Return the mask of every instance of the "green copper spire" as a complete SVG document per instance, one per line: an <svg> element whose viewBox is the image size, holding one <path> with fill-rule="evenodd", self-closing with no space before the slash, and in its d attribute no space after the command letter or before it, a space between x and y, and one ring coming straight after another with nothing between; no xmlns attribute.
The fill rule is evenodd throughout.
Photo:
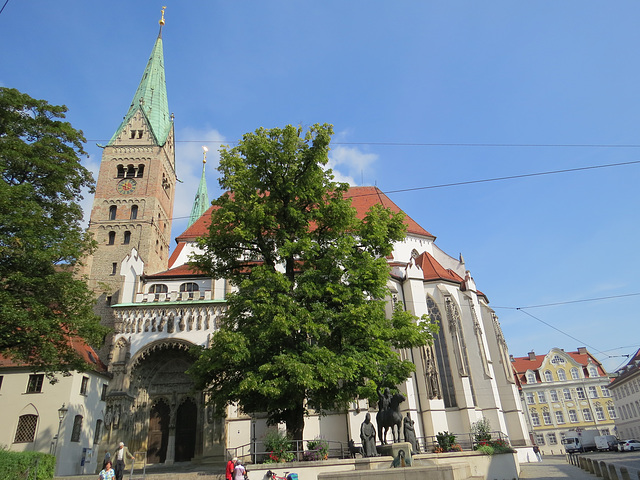
<svg viewBox="0 0 640 480"><path fill-rule="evenodd" d="M205 177L206 155L208 148L204 146L202 146L204 154L202 174L199 186L195 198L187 228L197 221L206 211L210 205Z"/></svg>
<svg viewBox="0 0 640 480"><path fill-rule="evenodd" d="M128 112L123 121L107 145L112 145L126 128L132 117L140 110L150 127L151 133L158 146L164 145L171 129L172 121L168 106L165 77L163 54L162 29L164 22L164 10L163 17L160 23L160 30L143 75Z"/></svg>

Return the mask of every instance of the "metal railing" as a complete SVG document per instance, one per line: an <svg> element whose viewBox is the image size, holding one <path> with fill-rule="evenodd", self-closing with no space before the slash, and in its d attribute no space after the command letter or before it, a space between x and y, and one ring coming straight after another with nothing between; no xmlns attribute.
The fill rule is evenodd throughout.
<svg viewBox="0 0 640 480"><path fill-rule="evenodd" d="M256 441L251 443L232 448L226 449L227 459L235 457L239 458L243 463L254 464L262 463L269 460L271 451L267 450L262 441ZM342 459L351 457L351 453L347 442L343 442L327 440L323 440L328 444L328 458ZM291 454L293 461L301 461L305 460L305 452L309 452L309 448L304 448L308 442L316 442L317 438L312 440L303 440L291 441L292 448L286 452ZM483 443L475 440L475 435L472 433L454 434L455 438L455 444L459 445L463 451L467 451L474 450L477 444ZM437 436L425 436L416 438L421 453L433 453L439 445L437 441ZM490 437L490 441L502 441L511 446L509 438L505 433L499 431L489 432ZM354 446L358 449L362 445L357 442Z"/></svg>

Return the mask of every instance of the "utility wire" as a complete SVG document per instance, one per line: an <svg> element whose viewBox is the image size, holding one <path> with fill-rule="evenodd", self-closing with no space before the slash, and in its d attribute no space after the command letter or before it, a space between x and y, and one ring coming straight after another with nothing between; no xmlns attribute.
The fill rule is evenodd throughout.
<svg viewBox="0 0 640 480"><path fill-rule="evenodd" d="M519 308L516 310L518 310L543 324L572 339L576 341L580 344L588 347L592 350L598 352L608 358L612 358L616 356L611 356L594 347L591 346L579 339L565 332L545 321Z"/></svg>
<svg viewBox="0 0 640 480"><path fill-rule="evenodd" d="M0 13L1 15L7 5L9 1L10 0L6 0L1 9L0 8Z"/></svg>
<svg viewBox="0 0 640 480"><path fill-rule="evenodd" d="M597 301L609 299L620 298L640 295L640 292L634 293L601 297L597 297L585 299L570 301L566 301L544 304L534 305L530 306L516 307L492 306L492 308L499 308L504 309L519 310L537 308L569 304Z"/></svg>

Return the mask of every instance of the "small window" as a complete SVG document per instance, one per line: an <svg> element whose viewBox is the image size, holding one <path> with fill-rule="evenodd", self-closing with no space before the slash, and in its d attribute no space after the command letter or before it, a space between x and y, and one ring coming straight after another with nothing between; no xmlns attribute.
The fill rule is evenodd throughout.
<svg viewBox="0 0 640 480"><path fill-rule="evenodd" d="M94 436L94 444L99 444L100 442L101 437L102 433L102 420L97 420L96 422L96 426Z"/></svg>
<svg viewBox="0 0 640 480"><path fill-rule="evenodd" d="M585 399L586 397L583 387L577 387L576 390L578 399Z"/></svg>
<svg viewBox="0 0 640 480"><path fill-rule="evenodd" d="M559 410L557 411L555 411L556 420L558 424L565 424L563 412Z"/></svg>
<svg viewBox="0 0 640 480"><path fill-rule="evenodd" d="M130 243L131 237L131 232L129 231L125 231L124 234L123 240L123 244L127 245Z"/></svg>
<svg viewBox="0 0 640 480"><path fill-rule="evenodd" d="M546 425L550 425L552 424L550 412L546 411L543 413L544 424Z"/></svg>
<svg viewBox="0 0 640 480"><path fill-rule="evenodd" d="M607 410L610 418L613 419L617 418L617 416L615 408L613 405L607 405Z"/></svg>
<svg viewBox="0 0 640 480"><path fill-rule="evenodd" d="M596 412L596 416L597 420L602 421L606 420L604 412L604 409L600 406L598 406L595 408Z"/></svg>
<svg viewBox="0 0 640 480"><path fill-rule="evenodd" d="M563 395L565 400L570 400L572 399L571 392L569 388L564 388L563 391Z"/></svg>
<svg viewBox="0 0 640 480"><path fill-rule="evenodd" d="M583 416L585 421L593 421L591 410L587 408L586 408L582 410Z"/></svg>
<svg viewBox="0 0 640 480"><path fill-rule="evenodd" d="M557 369L558 380L561 381L565 381L566 379L566 374L564 369L559 369L558 371Z"/></svg>
<svg viewBox="0 0 640 480"><path fill-rule="evenodd" d="M138 207L137 205L133 205L131 206L130 215L130 219L137 219L138 211Z"/></svg>
<svg viewBox="0 0 640 480"><path fill-rule="evenodd" d="M115 241L116 234L115 231L110 231L108 234L108 245L114 245Z"/></svg>
<svg viewBox="0 0 640 480"><path fill-rule="evenodd" d="M535 404L535 398L533 393L531 392L529 392L526 394L527 404Z"/></svg>
<svg viewBox="0 0 640 480"><path fill-rule="evenodd" d="M29 443L34 441L38 417L39 416L30 414L20 416L18 420L18 424L15 437L14 438L14 443Z"/></svg>
<svg viewBox="0 0 640 480"><path fill-rule="evenodd" d="M135 177L135 169L134 165L129 165L127 166L126 177L128 178Z"/></svg>
<svg viewBox="0 0 640 480"><path fill-rule="evenodd" d="M115 262L113 263L112 264L112 271L111 275L116 275L117 271L117 263Z"/></svg>
<svg viewBox="0 0 640 480"><path fill-rule="evenodd" d="M106 296L106 302L107 306L110 306L112 303L112 296L108 295L110 296Z"/></svg>
<svg viewBox="0 0 640 480"><path fill-rule="evenodd" d="M544 373L545 381L548 382L552 382L553 380L552 373L550 370L546 370Z"/></svg>
<svg viewBox="0 0 640 480"><path fill-rule="evenodd" d="M552 402L558 402L559 400L558 395L556 390L551 390L550 393L550 398Z"/></svg>
<svg viewBox="0 0 640 480"><path fill-rule="evenodd" d="M602 396L605 397L610 397L611 395L610 391L609 391L608 387L604 386L601 386Z"/></svg>
<svg viewBox="0 0 640 480"><path fill-rule="evenodd" d="M593 366L592 365L589 369L589 376L592 377L596 377L600 376L598 374L597 368Z"/></svg>
<svg viewBox="0 0 640 480"><path fill-rule="evenodd" d="M143 134L143 130L137 130L138 136L138 137L136 138L141 139Z"/></svg>
<svg viewBox="0 0 640 480"><path fill-rule="evenodd" d="M109 220L115 220L117 215L117 206L113 205L109 207Z"/></svg>
<svg viewBox="0 0 640 480"><path fill-rule="evenodd" d="M539 416L537 412L531 412L531 419L533 426L540 426L540 420Z"/></svg>
<svg viewBox="0 0 640 480"><path fill-rule="evenodd" d="M579 378L578 369L576 368L572 368L570 371L572 380L573 379L577 379Z"/></svg>
<svg viewBox="0 0 640 480"><path fill-rule="evenodd" d="M576 410L571 409L570 411L569 409L569 418L572 423L578 422L578 418Z"/></svg>
<svg viewBox="0 0 640 480"><path fill-rule="evenodd" d="M199 291L199 287L198 284L192 282L188 282L180 285L180 292L194 292Z"/></svg>
<svg viewBox="0 0 640 480"><path fill-rule="evenodd" d="M546 396L544 391L539 391L537 392L538 398L538 402L541 403L546 403Z"/></svg>
<svg viewBox="0 0 640 480"><path fill-rule="evenodd" d="M130 139L135 139L136 134L136 130L131 130L130 133Z"/></svg>
<svg viewBox="0 0 640 480"><path fill-rule="evenodd" d="M125 176L125 170L123 165L118 165L117 168L117 178L124 178Z"/></svg>
<svg viewBox="0 0 640 480"><path fill-rule="evenodd" d="M137 173L137 177L140 178L142 178L144 173L144 164L139 164L141 165L138 165Z"/></svg>
<svg viewBox="0 0 640 480"><path fill-rule="evenodd" d="M44 375L42 374L33 374L29 376L27 388L27 393L40 393L42 390Z"/></svg>
<svg viewBox="0 0 640 480"><path fill-rule="evenodd" d="M3 376L0 376L0 392L2 387Z"/></svg>
<svg viewBox="0 0 640 480"><path fill-rule="evenodd" d="M547 436L549 445L556 445L557 443L557 438L555 433L548 433Z"/></svg>
<svg viewBox="0 0 640 480"><path fill-rule="evenodd" d="M104 401L106 400L106 397L108 385L107 384L103 384L102 387L101 400Z"/></svg>
<svg viewBox="0 0 640 480"><path fill-rule="evenodd" d="M167 285L163 284L152 284L149 289L149 293L167 293L168 289Z"/></svg>
<svg viewBox="0 0 640 480"><path fill-rule="evenodd" d="M539 445L545 445L544 435L542 434L536 434L536 444Z"/></svg>
<svg viewBox="0 0 640 480"><path fill-rule="evenodd" d="M82 378L80 392L81 395L87 395L87 393L89 378L85 376L85 377Z"/></svg>
<svg viewBox="0 0 640 480"><path fill-rule="evenodd" d="M589 393L589 397L594 399L599 397L598 396L597 387L595 386L589 386L588 389Z"/></svg>
<svg viewBox="0 0 640 480"><path fill-rule="evenodd" d="M79 442L80 440L81 433L82 429L82 426L83 416L79 415L75 415L71 438L71 442Z"/></svg>

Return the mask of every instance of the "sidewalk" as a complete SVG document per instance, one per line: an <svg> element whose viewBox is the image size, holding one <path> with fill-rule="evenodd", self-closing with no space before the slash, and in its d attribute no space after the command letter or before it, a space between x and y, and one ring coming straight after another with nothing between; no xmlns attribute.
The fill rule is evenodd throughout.
<svg viewBox="0 0 640 480"><path fill-rule="evenodd" d="M564 455L555 455L557 456L545 455L542 462L521 463L521 468L520 479L552 480L561 478L568 479L582 480L590 478L596 479L596 476L582 470L578 467L567 463L566 459Z"/></svg>

